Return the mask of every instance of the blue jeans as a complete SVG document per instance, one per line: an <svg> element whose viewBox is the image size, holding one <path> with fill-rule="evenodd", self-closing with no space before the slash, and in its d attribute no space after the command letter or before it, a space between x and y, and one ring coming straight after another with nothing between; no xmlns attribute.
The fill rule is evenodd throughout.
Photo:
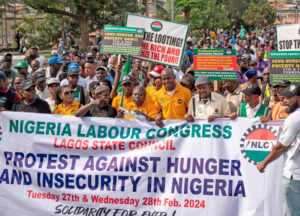
<svg viewBox="0 0 300 216"><path fill-rule="evenodd" d="M283 182L282 180L283 188L283 197L284 201L285 215L288 216L300 216L300 181L298 181L290 179L283 177Z"/></svg>

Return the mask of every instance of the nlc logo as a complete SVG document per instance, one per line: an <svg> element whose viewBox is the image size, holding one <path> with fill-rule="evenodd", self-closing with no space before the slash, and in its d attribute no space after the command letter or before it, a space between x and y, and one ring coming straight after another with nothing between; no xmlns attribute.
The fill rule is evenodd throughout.
<svg viewBox="0 0 300 216"><path fill-rule="evenodd" d="M257 125L253 125L252 128L248 128L246 133L244 133L242 139L241 137L241 142L240 146L241 148L241 152L246 160L247 158L249 163L253 163L255 165L259 162L263 161L265 158L271 151L274 145L276 145L277 140L276 135L276 131L273 127L268 125L259 124Z"/></svg>

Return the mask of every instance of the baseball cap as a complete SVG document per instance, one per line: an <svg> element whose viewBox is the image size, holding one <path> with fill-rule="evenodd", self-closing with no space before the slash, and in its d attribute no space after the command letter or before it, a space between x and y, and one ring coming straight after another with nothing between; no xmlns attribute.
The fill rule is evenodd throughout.
<svg viewBox="0 0 300 216"><path fill-rule="evenodd" d="M35 86L35 85L32 80L23 80L20 85L20 89L22 90L26 90L33 86Z"/></svg>
<svg viewBox="0 0 300 216"><path fill-rule="evenodd" d="M205 76L200 76L196 79L195 84L195 86L206 84L210 84L210 82L209 77Z"/></svg>
<svg viewBox="0 0 300 216"><path fill-rule="evenodd" d="M56 50L52 50L50 54L52 58L53 57L57 57L58 55L58 51Z"/></svg>
<svg viewBox="0 0 300 216"><path fill-rule="evenodd" d="M47 85L56 84L60 84L60 83L59 79L55 78L51 78L47 80Z"/></svg>
<svg viewBox="0 0 300 216"><path fill-rule="evenodd" d="M101 84L97 81L92 81L89 85L89 91L92 93L94 93L96 88Z"/></svg>
<svg viewBox="0 0 300 216"><path fill-rule="evenodd" d="M4 71L0 70L0 80L6 80L6 75Z"/></svg>
<svg viewBox="0 0 300 216"><path fill-rule="evenodd" d="M249 79L250 79L256 75L257 75L257 70L247 70L245 73L246 77Z"/></svg>
<svg viewBox="0 0 300 216"><path fill-rule="evenodd" d="M257 62L252 60L249 62L249 66L256 66L257 64Z"/></svg>
<svg viewBox="0 0 300 216"><path fill-rule="evenodd" d="M125 84L126 83L133 83L132 77L129 75L124 75L121 79L121 85Z"/></svg>
<svg viewBox="0 0 300 216"><path fill-rule="evenodd" d="M187 37L187 42L192 42L193 41L192 37L188 36L190 37Z"/></svg>
<svg viewBox="0 0 300 216"><path fill-rule="evenodd" d="M261 91L260 87L256 84L249 84L246 88L241 91L246 95L258 95L260 96L262 92Z"/></svg>
<svg viewBox="0 0 300 216"><path fill-rule="evenodd" d="M79 45L78 44L74 44L73 46L72 44L72 48L79 49Z"/></svg>
<svg viewBox="0 0 300 216"><path fill-rule="evenodd" d="M68 69L69 70L78 70L79 72L80 67L78 63L74 62L73 62L69 64Z"/></svg>
<svg viewBox="0 0 300 216"><path fill-rule="evenodd" d="M46 80L45 75L42 71L36 71L32 76L33 81L36 82L40 82Z"/></svg>
<svg viewBox="0 0 300 216"><path fill-rule="evenodd" d="M67 76L70 76L75 75L79 76L79 71L75 69L72 69L67 71Z"/></svg>
<svg viewBox="0 0 300 216"><path fill-rule="evenodd" d="M242 56L238 56L237 58L237 62L238 64L243 61L243 62L247 62L248 60L246 57Z"/></svg>
<svg viewBox="0 0 300 216"><path fill-rule="evenodd" d="M28 68L29 66L27 62L25 61L20 61L16 67L17 68Z"/></svg>
<svg viewBox="0 0 300 216"><path fill-rule="evenodd" d="M162 72L165 68L164 66L160 65L156 65L150 73L150 75L154 76L155 77L160 77Z"/></svg>
<svg viewBox="0 0 300 216"><path fill-rule="evenodd" d="M286 80L281 80L278 84L274 85L275 88L282 87L287 87L292 83L290 81Z"/></svg>
<svg viewBox="0 0 300 216"><path fill-rule="evenodd" d="M183 54L187 56L193 55L193 52L191 50L188 50Z"/></svg>
<svg viewBox="0 0 300 216"><path fill-rule="evenodd" d="M300 83L291 83L288 87L288 88L283 91L280 91L279 93L284 96L288 97L295 96L300 96Z"/></svg>
<svg viewBox="0 0 300 216"><path fill-rule="evenodd" d="M71 62L70 58L67 56L60 56L58 57L60 62L61 60L63 63L67 63L66 64Z"/></svg>
<svg viewBox="0 0 300 216"><path fill-rule="evenodd" d="M60 64L65 63L59 59L60 58L55 56L50 58L48 63L51 64L57 63Z"/></svg>
<svg viewBox="0 0 300 216"><path fill-rule="evenodd" d="M87 53L86 56L88 58L94 58L93 54L91 53Z"/></svg>
<svg viewBox="0 0 300 216"><path fill-rule="evenodd" d="M35 49L39 50L39 48L36 44L35 46L31 47L31 49Z"/></svg>
<svg viewBox="0 0 300 216"><path fill-rule="evenodd" d="M104 91L110 91L109 87L104 85L100 86L99 86L95 89L94 93L97 94L98 94Z"/></svg>
<svg viewBox="0 0 300 216"><path fill-rule="evenodd" d="M107 72L107 68L103 66L98 66L96 69L97 72L99 70L102 69Z"/></svg>
<svg viewBox="0 0 300 216"><path fill-rule="evenodd" d="M98 52L98 48L97 47L93 47L92 50L93 51Z"/></svg>
<svg viewBox="0 0 300 216"><path fill-rule="evenodd" d="M79 54L75 54L75 56L80 58L81 60L82 58L83 57Z"/></svg>

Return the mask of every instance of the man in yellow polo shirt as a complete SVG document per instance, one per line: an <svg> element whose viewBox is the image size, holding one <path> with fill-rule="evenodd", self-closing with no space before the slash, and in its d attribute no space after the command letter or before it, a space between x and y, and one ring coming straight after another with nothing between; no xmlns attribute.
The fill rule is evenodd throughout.
<svg viewBox="0 0 300 216"><path fill-rule="evenodd" d="M137 119L143 121L154 121L159 112L158 108L154 105L152 101L147 101L146 98L146 91L144 87L140 85L134 88L132 93L133 101L132 103L128 104L129 109L127 110L124 109L119 112L117 117L121 118L122 117L126 119Z"/></svg>
<svg viewBox="0 0 300 216"><path fill-rule="evenodd" d="M155 121L158 126L163 127L162 120L175 119L184 119L188 106L189 102L191 98L191 94L190 90L177 84L175 75L172 69L166 68L162 71L161 77L163 85L161 89L156 92L156 98L155 102L157 106L161 112L156 117Z"/></svg>
<svg viewBox="0 0 300 216"><path fill-rule="evenodd" d="M132 102L132 93L134 86L132 77L130 75L126 75L122 77L121 82L121 86L124 93L123 98L122 100L122 94L120 94L113 99L112 103L112 107L116 109L118 111L120 107L122 106L124 109L128 110L130 102L131 104ZM120 105L121 103L121 106Z"/></svg>

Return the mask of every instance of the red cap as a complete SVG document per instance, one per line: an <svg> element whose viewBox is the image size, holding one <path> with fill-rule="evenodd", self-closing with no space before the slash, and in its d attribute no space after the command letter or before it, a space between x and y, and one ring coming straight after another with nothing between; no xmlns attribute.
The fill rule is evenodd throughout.
<svg viewBox="0 0 300 216"><path fill-rule="evenodd" d="M160 65L156 65L152 71L151 70L150 74L155 77L160 77L162 72L165 68L164 66Z"/></svg>

